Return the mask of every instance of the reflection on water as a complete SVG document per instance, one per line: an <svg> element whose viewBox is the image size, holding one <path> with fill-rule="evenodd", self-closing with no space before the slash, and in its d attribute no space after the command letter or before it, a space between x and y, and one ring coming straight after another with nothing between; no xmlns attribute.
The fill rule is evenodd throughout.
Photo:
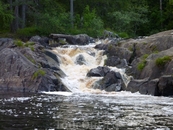
<svg viewBox="0 0 173 130"><path fill-rule="evenodd" d="M0 130L20 130L18 129L27 130L52 130L56 129L79 130L91 130L89 129L98 130L154 130L169 130L173 129L173 98L163 97L156 97L148 96L137 94L132 94L125 92L120 92L120 93L109 95L99 94L101 95L91 94L81 94L59 93L47 94L19 95L15 94L11 95L4 95L0 94Z"/></svg>

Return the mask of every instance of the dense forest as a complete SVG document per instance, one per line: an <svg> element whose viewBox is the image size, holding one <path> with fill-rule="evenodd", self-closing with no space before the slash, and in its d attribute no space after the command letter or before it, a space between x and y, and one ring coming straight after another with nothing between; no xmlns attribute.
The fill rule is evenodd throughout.
<svg viewBox="0 0 173 130"><path fill-rule="evenodd" d="M51 33L57 33L74 34L85 33L89 35L94 37L98 36L102 36L103 29L109 30L118 34L123 37L132 37L142 35L149 35L161 31L171 29L173 28L173 0L90 0L92 1L86 0L0 0L0 34L11 34L19 36L30 36L38 34L39 35L47 35Z"/></svg>

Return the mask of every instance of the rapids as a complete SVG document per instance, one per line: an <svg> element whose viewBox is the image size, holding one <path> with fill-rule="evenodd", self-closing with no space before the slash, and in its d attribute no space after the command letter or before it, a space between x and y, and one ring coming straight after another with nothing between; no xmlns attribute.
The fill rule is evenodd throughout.
<svg viewBox="0 0 173 130"><path fill-rule="evenodd" d="M67 76L61 79L64 84L71 92L76 93L105 93L107 92L96 89L92 89L92 84L98 80L102 78L103 77L87 77L86 75L88 71L99 66L104 66L104 63L107 57L106 55L103 55L104 50L98 50L94 49L94 46L97 44L101 43L101 42L106 44L106 42L104 41L99 41L94 44L85 45L83 46L73 45L58 47L53 49L53 52L56 53L60 61L60 67L62 70L66 75ZM112 70L120 73L123 78L125 84L127 85L128 81L129 81L130 77L126 76L125 73L125 68L119 69L115 67L108 67Z"/></svg>
<svg viewBox="0 0 173 130"><path fill-rule="evenodd" d="M64 129L69 130L173 130L173 98L169 97L156 97L148 95L142 95L138 93L132 93L124 91L118 92L109 92L93 89L92 84L100 78L96 77L87 77L86 75L89 70L98 66L103 66L106 58L102 51L98 51L93 48L96 44L92 44L84 46L67 46L55 48L53 50L57 55L60 60L60 67L65 73L67 77L61 78L62 82L66 85L71 92L44 92L35 94L19 93L0 93L0 130L60 130ZM120 72L126 85L128 82L130 77L126 76L123 69L119 69L115 67L111 67L112 70Z"/></svg>

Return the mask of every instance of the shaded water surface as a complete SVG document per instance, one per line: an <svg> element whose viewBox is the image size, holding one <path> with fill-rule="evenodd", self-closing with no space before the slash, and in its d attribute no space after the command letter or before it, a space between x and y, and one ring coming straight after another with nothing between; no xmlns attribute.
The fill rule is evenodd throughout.
<svg viewBox="0 0 173 130"><path fill-rule="evenodd" d="M138 94L133 94L126 92L122 92L110 95L98 94L70 94L62 93L60 94L56 93L52 94L24 94L0 94L0 130L55 130L65 129L70 130L91 130L89 129L98 130L162 130L173 130L173 98L163 97L158 97L146 96Z"/></svg>

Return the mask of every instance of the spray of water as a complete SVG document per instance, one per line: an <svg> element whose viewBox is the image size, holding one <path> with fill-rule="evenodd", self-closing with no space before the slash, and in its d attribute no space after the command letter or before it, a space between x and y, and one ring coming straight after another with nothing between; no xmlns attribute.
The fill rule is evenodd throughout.
<svg viewBox="0 0 173 130"><path fill-rule="evenodd" d="M63 78L62 77L62 81L71 92L76 93L84 93L82 92L89 93L105 93L107 92L99 90L93 89L90 87L93 86L91 85L103 77L87 77L86 75L89 71L89 70L93 68L97 68L99 66L104 66L104 63L107 57L108 56L104 55L103 54L104 51L94 49L95 44L91 44L93 45L77 46L66 46L65 48L63 47L58 47L53 49L53 52L57 54L57 55L60 60L60 68L64 71L67 76ZM128 83L128 79L124 72L126 71L123 69L119 69L115 67L110 67L112 71L120 72L126 84Z"/></svg>

